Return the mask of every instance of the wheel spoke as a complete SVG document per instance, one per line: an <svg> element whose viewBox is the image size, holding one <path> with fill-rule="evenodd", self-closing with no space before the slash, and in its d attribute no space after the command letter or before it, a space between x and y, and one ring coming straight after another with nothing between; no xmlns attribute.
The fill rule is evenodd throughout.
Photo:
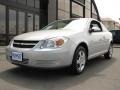
<svg viewBox="0 0 120 90"><path fill-rule="evenodd" d="M77 64L80 64L80 60L77 60Z"/></svg>
<svg viewBox="0 0 120 90"><path fill-rule="evenodd" d="M79 59L77 59L77 66L80 71L82 71L84 69L85 65L85 52L83 51L81 51L77 54L79 55Z"/></svg>

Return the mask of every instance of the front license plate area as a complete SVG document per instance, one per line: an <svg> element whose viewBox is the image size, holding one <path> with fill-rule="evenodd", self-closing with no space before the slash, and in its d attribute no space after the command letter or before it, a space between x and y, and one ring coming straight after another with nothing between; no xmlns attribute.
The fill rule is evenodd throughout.
<svg viewBox="0 0 120 90"><path fill-rule="evenodd" d="M19 52L12 52L12 59L13 61L17 61L22 62L23 58L23 53Z"/></svg>

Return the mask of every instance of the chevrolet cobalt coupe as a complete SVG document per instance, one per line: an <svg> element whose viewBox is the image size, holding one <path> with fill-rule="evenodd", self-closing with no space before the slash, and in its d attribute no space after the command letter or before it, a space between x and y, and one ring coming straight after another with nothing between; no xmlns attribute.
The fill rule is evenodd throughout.
<svg viewBox="0 0 120 90"><path fill-rule="evenodd" d="M108 60L112 58L113 49L112 46L112 34L109 32L108 31L102 23L94 19L90 18L80 18L80 19L60 20L53 22L48 25L41 30L27 33L17 36L12 39L10 43L7 47L6 52L7 59L10 63L21 66L35 67L40 68L53 68L70 67L71 71L77 74L80 74L84 69L86 65L86 61L99 56L102 55Z"/></svg>

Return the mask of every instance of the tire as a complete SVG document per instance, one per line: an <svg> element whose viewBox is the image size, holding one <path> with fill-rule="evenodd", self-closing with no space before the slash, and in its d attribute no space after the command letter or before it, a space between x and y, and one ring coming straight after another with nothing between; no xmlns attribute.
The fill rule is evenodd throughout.
<svg viewBox="0 0 120 90"><path fill-rule="evenodd" d="M105 55L104 53L105 60L106 59L110 60L112 58L113 50L113 46L114 45L110 44L108 51Z"/></svg>
<svg viewBox="0 0 120 90"><path fill-rule="evenodd" d="M87 53L84 47L83 46L79 46L75 52L74 55L72 64L71 68L73 73L75 74L79 74L83 72L85 68L86 64L87 57Z"/></svg>

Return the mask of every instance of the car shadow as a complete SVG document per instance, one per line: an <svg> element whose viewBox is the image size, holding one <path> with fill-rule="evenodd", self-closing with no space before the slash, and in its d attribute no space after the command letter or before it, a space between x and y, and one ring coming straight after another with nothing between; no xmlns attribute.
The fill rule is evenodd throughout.
<svg viewBox="0 0 120 90"><path fill-rule="evenodd" d="M100 77L103 76L99 73L110 67L116 60L115 58L114 58L110 60L105 60L103 56L99 57L89 61L87 64L85 71L81 74L79 75L75 75L68 73L66 69L51 70L29 69L25 69L17 67L11 69L5 70L7 71L0 72L0 79L4 80L5 81L14 85L15 85L25 88L33 90L61 90L70 88L74 86L82 84L84 82L89 79L93 77L100 76Z"/></svg>

